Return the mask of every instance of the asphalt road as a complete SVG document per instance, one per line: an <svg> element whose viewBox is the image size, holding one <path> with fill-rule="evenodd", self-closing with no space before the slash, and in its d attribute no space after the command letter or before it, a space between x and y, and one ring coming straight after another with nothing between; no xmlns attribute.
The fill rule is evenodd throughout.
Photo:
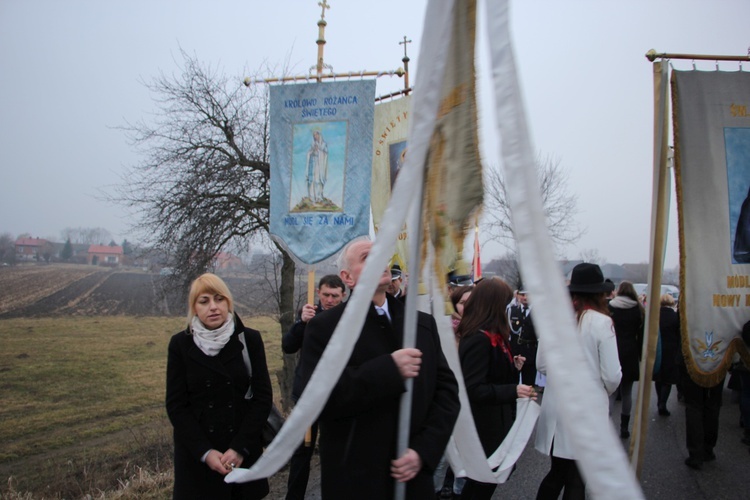
<svg viewBox="0 0 750 500"><path fill-rule="evenodd" d="M750 454L747 447L740 442L742 430L739 426L739 405L732 401L732 391L725 389L720 418L719 440L715 449L716 461L704 464L702 470L698 471L688 468L683 462L688 455L685 443L685 415L684 406L678 403L676 391L674 388L667 406L672 416L661 416L657 414L656 399L652 392L652 397L644 463L640 482L646 499L686 499L695 500L704 499L719 500L750 499L750 489L743 479L750 470ZM549 469L549 459L529 446L519 461L517 470L506 484L499 485L492 499L534 499L539 484ZM613 424L616 417L619 430L619 402L613 412ZM623 446L628 446L627 440L623 440ZM637 384L634 388L634 398L637 390Z"/></svg>
<svg viewBox="0 0 750 500"><path fill-rule="evenodd" d="M685 415L684 406L678 403L674 388L667 406L672 416L658 416L654 394L650 406L651 419L649 425L641 484L646 499L733 500L750 499L750 487L744 482L750 470L750 449L741 443L742 430L739 426L739 406L733 399L732 391L725 389L720 418L720 427L718 443L715 449L717 460L706 464L698 471L689 468L683 463L688 454L685 445ZM540 482L549 470L549 458L533 450L533 435L531 442L519 461L517 469L507 483L499 485L493 498L497 500L519 500L534 499ZM306 499L320 499L319 480L317 467L312 473ZM613 411L619 429L619 402ZM634 397L637 389L637 384L634 388ZM629 446L624 439L623 446Z"/></svg>

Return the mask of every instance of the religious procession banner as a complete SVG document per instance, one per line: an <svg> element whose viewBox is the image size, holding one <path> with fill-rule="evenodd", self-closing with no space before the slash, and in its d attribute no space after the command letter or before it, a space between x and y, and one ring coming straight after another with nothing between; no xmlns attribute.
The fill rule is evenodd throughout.
<svg viewBox="0 0 750 500"><path fill-rule="evenodd" d="M375 80L272 86L270 90L270 151L271 173L270 234L299 261L311 265L331 257L351 240L369 233L369 216Z"/></svg>
<svg viewBox="0 0 750 500"><path fill-rule="evenodd" d="M676 184L680 230L681 282L680 312L684 353L690 374L697 383L707 386L714 385L724 377L732 356L737 350L746 355L740 336L743 324L750 320L750 72L674 71L671 77L676 168Z"/></svg>
<svg viewBox="0 0 750 500"><path fill-rule="evenodd" d="M476 34L476 1L456 2L451 41L442 87L436 125L432 137L427 160L428 167L425 194L426 227L435 250L435 264L437 277L445 277L449 271L455 269L462 256L464 240L475 213L483 199L482 169L478 146L474 57Z"/></svg>
<svg viewBox="0 0 750 500"><path fill-rule="evenodd" d="M377 105L375 109L373 147L371 205L374 228L377 234L383 220L383 215L390 199L393 186L400 170L404 163L407 150L408 122L411 97L408 96ZM392 260L394 264L399 264L403 272L408 272L407 259L408 255L407 234L407 229L405 224L396 245L396 252Z"/></svg>

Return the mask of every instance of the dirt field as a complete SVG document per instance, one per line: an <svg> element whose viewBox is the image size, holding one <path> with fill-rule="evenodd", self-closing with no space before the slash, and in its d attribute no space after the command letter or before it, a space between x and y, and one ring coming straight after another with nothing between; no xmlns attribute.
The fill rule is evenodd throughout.
<svg viewBox="0 0 750 500"><path fill-rule="evenodd" d="M7 486L0 488L0 498L171 498L171 428L163 410L163 377L167 340L180 326L186 309L178 294L167 292L163 276L127 270L70 265L30 265L0 268L0 337L4 338L0 361L5 408L0 409L1 432L6 449L0 453L0 478ZM271 317L252 317L271 306L273 301L254 277L230 277L225 279L236 297L237 310L249 324L262 331L271 370L279 369L281 355L278 325ZM158 478L158 485L148 493L111 493L125 484L136 483L134 477L144 475ZM287 468L270 478L271 492L268 498L285 497ZM315 456L308 498L319 498L319 476ZM137 327L153 321L167 322L157 335ZM106 365L93 366L90 359L107 359ZM19 490L13 491L7 479L12 476ZM103 400L112 407L96 406ZM108 341L101 331L111 334Z"/></svg>
<svg viewBox="0 0 750 500"><path fill-rule="evenodd" d="M138 316L182 316L186 310L181 292L169 289L167 279L156 274L116 268L112 269L93 266L55 264L51 265L22 265L10 267L0 267L0 318L67 316L71 315L88 316L115 315ZM258 277L224 277L235 297L238 312L243 316L275 314L273 295Z"/></svg>

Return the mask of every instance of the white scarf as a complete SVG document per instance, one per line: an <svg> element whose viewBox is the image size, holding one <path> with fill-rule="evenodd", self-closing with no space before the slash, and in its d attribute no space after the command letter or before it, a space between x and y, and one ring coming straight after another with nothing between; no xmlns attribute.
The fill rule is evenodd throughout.
<svg viewBox="0 0 750 500"><path fill-rule="evenodd" d="M222 326L214 330L208 330L202 323L197 316L194 316L191 322L191 330L195 344L205 355L213 357L217 355L226 344L234 332L235 327L233 314L229 313L227 319Z"/></svg>
<svg viewBox="0 0 750 500"><path fill-rule="evenodd" d="M638 305L638 302L626 296L617 296L611 300L609 304L611 307L619 309L627 309L635 307Z"/></svg>

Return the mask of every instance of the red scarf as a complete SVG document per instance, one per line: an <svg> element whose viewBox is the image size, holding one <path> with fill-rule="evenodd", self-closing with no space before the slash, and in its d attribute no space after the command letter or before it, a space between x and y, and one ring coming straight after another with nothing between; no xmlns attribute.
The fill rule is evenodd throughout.
<svg viewBox="0 0 750 500"><path fill-rule="evenodd" d="M492 347L500 347L501 351L506 355L511 364L513 364L513 358L508 341L499 333L492 333L485 330L481 330L482 334L483 333L490 339Z"/></svg>

